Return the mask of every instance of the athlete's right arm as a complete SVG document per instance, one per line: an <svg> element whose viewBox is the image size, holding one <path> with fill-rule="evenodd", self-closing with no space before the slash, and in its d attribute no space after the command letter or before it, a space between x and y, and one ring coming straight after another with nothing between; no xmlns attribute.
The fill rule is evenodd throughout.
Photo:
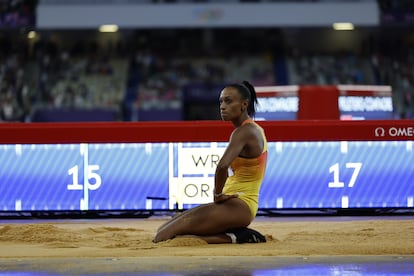
<svg viewBox="0 0 414 276"><path fill-rule="evenodd" d="M229 144L225 151L216 168L215 175L215 194L221 194L225 183L228 176L228 168L230 167L231 163L241 152L245 146L247 141L246 136L249 133L246 133L245 128L241 128L234 130L230 138Z"/></svg>

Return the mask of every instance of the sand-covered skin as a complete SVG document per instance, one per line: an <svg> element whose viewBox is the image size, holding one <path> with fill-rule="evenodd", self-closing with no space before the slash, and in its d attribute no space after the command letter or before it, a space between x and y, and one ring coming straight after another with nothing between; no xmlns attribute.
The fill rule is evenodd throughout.
<svg viewBox="0 0 414 276"><path fill-rule="evenodd" d="M301 256L346 255L414 255L414 220L406 217L388 218L374 217L365 219L343 219L339 218L329 219L299 219L258 218L252 223L251 227L263 233L267 238L268 242L259 244L228 244L210 245L199 239L189 238L179 238L155 244L151 241L158 226L165 222L167 218L92 220L23 221L1 221L0 226L0 258L77 257L159 257L182 256Z"/></svg>

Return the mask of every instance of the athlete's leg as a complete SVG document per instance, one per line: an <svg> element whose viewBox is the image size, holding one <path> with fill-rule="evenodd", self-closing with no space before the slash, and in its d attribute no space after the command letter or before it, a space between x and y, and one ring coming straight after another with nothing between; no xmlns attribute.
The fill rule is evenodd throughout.
<svg viewBox="0 0 414 276"><path fill-rule="evenodd" d="M185 211L181 213L179 213L175 215L169 220L160 226L157 230L158 233L161 229L162 229L166 227L170 224L174 222L176 220L183 215L184 215L189 212L194 212L194 210L204 205L200 205Z"/></svg>
<svg viewBox="0 0 414 276"><path fill-rule="evenodd" d="M158 242L167 240L173 238L178 235L196 235L201 237L206 236L215 236L218 234L224 234L225 230L231 228L245 227L250 224L252 218L249 207L241 200L237 198L233 198L219 204L215 203L201 205L195 208L189 210L162 226L156 234L154 238L154 242Z"/></svg>
<svg viewBox="0 0 414 276"><path fill-rule="evenodd" d="M188 235L184 235L176 236L176 238L196 238L201 239L205 241L209 244L216 244L231 243L233 242L229 235L225 234L217 234L215 235L206 236Z"/></svg>
<svg viewBox="0 0 414 276"><path fill-rule="evenodd" d="M219 234L207 236L186 235L180 236L175 237L187 237L198 238L202 239L208 243L211 244L235 243L259 243L266 242L266 237L259 232L253 229L245 227L241 227L243 228L239 228L227 229L224 234Z"/></svg>

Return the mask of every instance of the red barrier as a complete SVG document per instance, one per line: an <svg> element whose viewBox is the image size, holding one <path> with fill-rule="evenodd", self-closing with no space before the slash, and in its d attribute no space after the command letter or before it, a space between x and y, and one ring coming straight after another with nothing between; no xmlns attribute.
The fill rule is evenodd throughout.
<svg viewBox="0 0 414 276"><path fill-rule="evenodd" d="M233 128L230 122L214 121L186 121L182 122L119 122L97 123L33 123L21 124L17 123L5 124L0 124L0 144L47 144L70 143L111 143L150 142L202 142L215 141L220 142L227 141ZM323 120L302 120L300 121L258 121L265 129L269 141L368 141L403 140L414 140L414 120L394 120L378 121L374 120L358 121Z"/></svg>
<svg viewBox="0 0 414 276"><path fill-rule="evenodd" d="M335 120L340 118L340 114L338 102L339 92L336 86L314 86L309 85L305 86L301 86L299 89L299 109L297 113L297 119L302 120L314 119L315 120Z"/></svg>

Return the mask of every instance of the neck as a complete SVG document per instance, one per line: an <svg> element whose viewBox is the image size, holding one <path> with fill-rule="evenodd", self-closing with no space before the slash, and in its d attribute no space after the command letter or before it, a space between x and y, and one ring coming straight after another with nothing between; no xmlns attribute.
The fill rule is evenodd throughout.
<svg viewBox="0 0 414 276"><path fill-rule="evenodd" d="M240 127L245 120L251 119L247 114L245 115L243 115L236 119L237 120L232 121L233 124L235 128Z"/></svg>

